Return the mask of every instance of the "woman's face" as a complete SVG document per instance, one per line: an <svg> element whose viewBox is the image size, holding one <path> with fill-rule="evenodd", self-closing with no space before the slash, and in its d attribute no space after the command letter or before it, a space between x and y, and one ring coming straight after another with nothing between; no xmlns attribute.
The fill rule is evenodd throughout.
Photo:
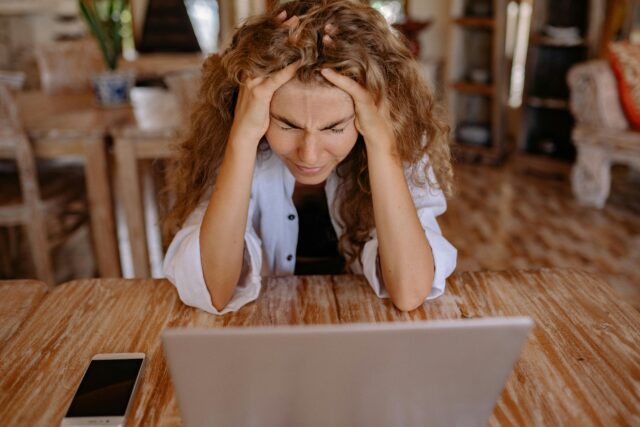
<svg viewBox="0 0 640 427"><path fill-rule="evenodd" d="M335 87L328 87L315 84L305 84L294 78L282 86L275 92L271 102L270 113L270 122L266 137L271 148L285 163L297 182L310 185L322 183L342 160L347 156L356 143L358 135L354 122L355 114L352 98L345 92Z"/></svg>

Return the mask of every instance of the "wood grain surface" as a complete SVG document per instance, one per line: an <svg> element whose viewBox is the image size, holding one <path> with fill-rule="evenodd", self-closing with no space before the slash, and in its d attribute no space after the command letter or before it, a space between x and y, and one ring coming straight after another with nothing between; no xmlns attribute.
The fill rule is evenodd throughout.
<svg viewBox="0 0 640 427"><path fill-rule="evenodd" d="M217 317L183 305L169 282L162 280L99 279L70 282L50 291L0 352L0 418L4 425L56 425L62 417L92 355L101 352L145 352L149 360L127 424L131 426L182 425L161 346L160 332L167 327L209 327L401 321L429 319L523 315L532 316L536 325L489 421L490 425L560 425L603 426L640 424L640 314L615 294L604 282L589 274L570 270L542 270L533 272L515 271L459 274L449 279L446 294L410 313L399 312L388 300L378 300L362 276L332 276L284 277L265 279L261 297L234 313Z"/></svg>
<svg viewBox="0 0 640 427"><path fill-rule="evenodd" d="M5 281L0 281L0 350L4 347L18 330L23 321L31 316L41 300L49 289L48 285L43 282L32 280L10 280Z"/></svg>

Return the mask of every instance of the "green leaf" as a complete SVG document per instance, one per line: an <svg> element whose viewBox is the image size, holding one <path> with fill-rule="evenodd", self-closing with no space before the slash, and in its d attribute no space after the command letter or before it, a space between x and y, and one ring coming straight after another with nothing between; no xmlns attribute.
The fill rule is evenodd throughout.
<svg viewBox="0 0 640 427"><path fill-rule="evenodd" d="M80 10L83 17L97 41L108 68L112 70L116 69L118 61L122 51L122 38L121 34L122 28L122 13L128 6L128 0L78 0Z"/></svg>

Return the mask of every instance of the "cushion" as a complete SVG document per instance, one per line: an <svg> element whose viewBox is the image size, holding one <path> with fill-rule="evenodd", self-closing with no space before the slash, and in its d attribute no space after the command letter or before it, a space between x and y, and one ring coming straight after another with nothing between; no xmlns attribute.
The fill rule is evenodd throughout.
<svg viewBox="0 0 640 427"><path fill-rule="evenodd" d="M609 58L613 72L616 76L621 103L631 126L636 129L640 129L640 45L635 45L625 41L611 43L609 47Z"/></svg>

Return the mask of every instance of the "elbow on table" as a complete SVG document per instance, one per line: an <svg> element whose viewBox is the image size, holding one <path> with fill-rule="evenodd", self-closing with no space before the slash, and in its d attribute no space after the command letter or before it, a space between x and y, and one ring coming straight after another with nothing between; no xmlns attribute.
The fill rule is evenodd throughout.
<svg viewBox="0 0 640 427"><path fill-rule="evenodd" d="M384 285L387 289L394 305L398 310L406 312L415 310L423 305L433 286L434 276L434 272L417 268L396 277L383 277L384 281Z"/></svg>
<svg viewBox="0 0 640 427"><path fill-rule="evenodd" d="M428 295L431 289L431 286L421 289L414 289L410 291L406 291L391 295L392 302L397 309L401 311L406 312L412 311L422 306Z"/></svg>
<svg viewBox="0 0 640 427"><path fill-rule="evenodd" d="M228 305L232 298L235 290L235 286L226 286L223 284L215 284L211 285L207 284L211 302L213 306L216 310L221 311Z"/></svg>
<svg viewBox="0 0 640 427"><path fill-rule="evenodd" d="M396 299L392 298L392 302L397 309L404 312L409 312L414 310L420 307L424 303L424 299Z"/></svg>
<svg viewBox="0 0 640 427"><path fill-rule="evenodd" d="M221 311L226 307L229 302L230 299L229 299L225 301L219 302L220 300L216 298L212 298L211 301L213 306L217 311Z"/></svg>
<svg viewBox="0 0 640 427"><path fill-rule="evenodd" d="M203 261L203 273L205 285L208 291L211 302L214 308L219 311L223 310L233 298L236 289L245 273L243 273L243 264L235 265L231 263L212 263L205 265Z"/></svg>

